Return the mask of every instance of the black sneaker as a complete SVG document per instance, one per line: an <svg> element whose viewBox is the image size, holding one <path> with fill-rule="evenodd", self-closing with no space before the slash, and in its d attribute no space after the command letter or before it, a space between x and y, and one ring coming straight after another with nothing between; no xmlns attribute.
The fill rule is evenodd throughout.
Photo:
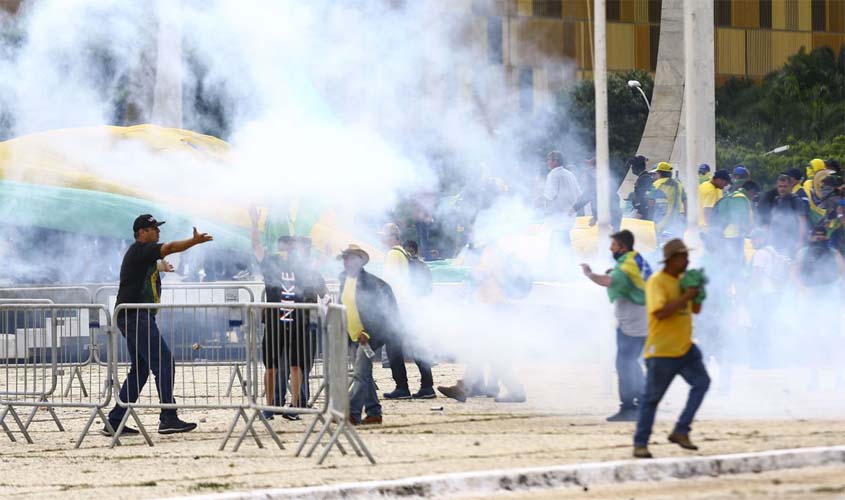
<svg viewBox="0 0 845 500"><path fill-rule="evenodd" d="M302 418L298 415L300 414L286 412L282 412L284 413L281 413L281 417L286 420L293 421L298 421Z"/></svg>
<svg viewBox="0 0 845 500"><path fill-rule="evenodd" d="M383 398L391 400L402 400L411 399L411 395L409 389L404 389L396 388L393 392L383 393Z"/></svg>
<svg viewBox="0 0 845 500"><path fill-rule="evenodd" d="M130 436L139 435L140 433L138 430L128 426L125 426L121 433L121 437L124 436ZM119 424L110 424L112 425L111 430L109 427L104 425L100 432L104 436L113 437L114 433L113 433L112 429L116 430Z"/></svg>
<svg viewBox="0 0 845 500"><path fill-rule="evenodd" d="M436 393L432 387L427 388L422 388L417 392L412 395L412 399L436 399Z"/></svg>
<svg viewBox="0 0 845 500"><path fill-rule="evenodd" d="M197 428L197 423L191 423L180 420L177 416L166 420L161 420L159 425L158 432L160 434L171 434L189 432Z"/></svg>

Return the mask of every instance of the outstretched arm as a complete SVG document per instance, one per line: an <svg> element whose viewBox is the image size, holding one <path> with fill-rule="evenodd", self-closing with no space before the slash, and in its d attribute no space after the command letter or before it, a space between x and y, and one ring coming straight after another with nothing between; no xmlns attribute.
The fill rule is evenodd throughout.
<svg viewBox="0 0 845 500"><path fill-rule="evenodd" d="M588 264L582 263L581 265L583 273L587 277L592 281L600 286L607 287L611 286L612 282L612 277L608 274L600 275L593 272Z"/></svg>
<svg viewBox="0 0 845 500"><path fill-rule="evenodd" d="M212 236L206 233L199 233L195 226L193 229L193 235L190 239L174 241L166 243L161 247L161 258L165 257L170 254L182 252L196 245L214 240Z"/></svg>

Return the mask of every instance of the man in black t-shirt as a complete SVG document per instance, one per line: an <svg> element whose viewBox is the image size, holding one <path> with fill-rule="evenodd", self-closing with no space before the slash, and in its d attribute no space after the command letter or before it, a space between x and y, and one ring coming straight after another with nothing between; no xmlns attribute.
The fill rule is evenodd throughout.
<svg viewBox="0 0 845 500"><path fill-rule="evenodd" d="M125 253L120 270L120 280L116 304L152 304L160 302L161 279L159 272L173 270L163 257L212 240L212 236L198 232L194 227L192 238L163 244L159 243L161 223L148 213L136 218L133 225L135 241ZM167 343L161 336L156 323L155 309L138 308L123 310L116 319L117 325L126 340L131 364L129 373L120 390L120 402L135 402L148 379L150 370L155 375L160 402L164 404L175 404L173 395L175 363ZM162 408L160 416L159 434L187 432L196 428L196 424L180 421L175 408ZM126 416L126 408L116 404L108 416L108 422L101 433L111 436ZM139 434L136 429L125 427L121 435Z"/></svg>
<svg viewBox="0 0 845 500"><path fill-rule="evenodd" d="M303 407L307 402L308 373L313 362L317 346L317 334L311 329L309 311L279 308L265 310L264 318L265 332L262 341L262 352L265 369L264 377L267 406L283 406L288 374L291 382L291 407ZM251 235L254 253L264 278L267 302L294 303L314 303L328 292L323 277L308 265L308 258L301 250L296 238L289 236L282 236L277 239L276 252L268 253L261 244L258 229L259 213L257 209L250 209ZM282 417L289 420L300 420L297 413L282 413ZM265 418L272 419L272 412L264 412ZM284 370L279 372L280 364Z"/></svg>
<svg viewBox="0 0 845 500"><path fill-rule="evenodd" d="M792 193L790 178L787 174L781 174L777 180L777 188L778 196L772 201L769 218L770 241L775 250L782 255L793 258L798 250L804 246L808 239L809 225L809 207L806 201Z"/></svg>

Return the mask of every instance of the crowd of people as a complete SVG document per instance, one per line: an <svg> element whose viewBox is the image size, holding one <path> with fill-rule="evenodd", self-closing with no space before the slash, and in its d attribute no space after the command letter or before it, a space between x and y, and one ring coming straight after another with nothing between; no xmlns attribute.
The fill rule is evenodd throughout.
<svg viewBox="0 0 845 500"><path fill-rule="evenodd" d="M745 166L712 172L708 165L699 166L699 231L703 245L699 269L688 270L690 251L682 239L686 230L687 191L669 162L660 162L646 171L647 158L636 156L628 162L637 182L628 200L632 217L653 221L659 249L649 256L636 251L634 233L620 229L622 205L612 192L612 234L610 248L615 267L601 275L582 263L584 276L606 289L616 317L617 369L620 407L608 421L637 421L633 456L651 457L647 447L657 406L675 375L681 375L691 386L689 400L669 440L687 449L696 449L689 437L692 421L711 383L705 364L709 355L728 367L738 360L736 338L714 317L746 309L754 332L774 329L771 307L784 301L818 305L831 298L841 305L838 284L845 274L845 191L838 162L812 159L802 173L797 167L778 175L775 188L764 192ZM384 368L389 368L396 387L380 396L392 400L436 398L430 357L408 332L404 314L422 296L432 292L432 276L416 241L403 241L399 224L387 223L377 235L385 252L378 277L365 269L371 257L363 248L350 244L336 259L342 263L337 301L346 307L350 347L355 349L353 378L350 390L350 420L353 425L380 424L384 419L372 367L380 351ZM318 345L317 332L306 310L270 308L263 317L262 353L266 405L283 408L290 393L290 408L304 407L309 402L308 379ZM311 251L309 238L280 236L272 249L262 245L259 230L260 212L250 209L252 247L265 284L267 301L292 304L326 302L330 293ZM196 231L191 240L158 245L158 222L147 213L135 222L135 241L124 258L118 302L156 302L160 273L173 270L162 257L212 239ZM591 204L595 224L596 183L582 185L557 150L547 155L548 170L540 200L551 235L550 253L563 256L571 244L569 237L576 216ZM476 246L468 230L465 255L474 270L468 289L480 303L501 311L511 307L514 290L530 288L530 278L513 272L507 255L495 246ZM154 310L136 318L118 323L136 359L121 396L134 401L150 370L156 375L162 402L173 403L167 344L140 335L157 335ZM476 396L492 397L498 402L525 402L526 392L506 360L466 359L466 373L456 384L437 387L441 394L459 401ZM839 307L833 305L800 326L821 331L838 322ZM176 418L175 410L163 410L161 432L184 432L195 427ZM405 360L414 360L420 374L420 388L411 392ZM114 409L103 432L110 435L125 417L121 408ZM755 354L744 361L771 362L750 335L747 346ZM700 313L709 320L696 322L698 348L693 341L693 315ZM138 346L153 343L165 347L156 355ZM287 420L299 420L296 410L280 413ZM661 270L650 265L659 254ZM273 419L276 413L264 412L264 418Z"/></svg>

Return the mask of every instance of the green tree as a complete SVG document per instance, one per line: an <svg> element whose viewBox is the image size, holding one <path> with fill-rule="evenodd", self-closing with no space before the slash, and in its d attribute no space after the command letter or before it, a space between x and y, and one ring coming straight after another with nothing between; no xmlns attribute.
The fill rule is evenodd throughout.
<svg viewBox="0 0 845 500"><path fill-rule="evenodd" d="M648 116L648 109L638 90L628 87L627 82L632 79L640 82L643 90L650 100L654 84L652 76L647 72L639 70L608 74L608 131L611 166L617 176L621 176L627 159L636 153ZM559 94L557 100L558 114L564 116L567 111L572 124L568 131L589 151L595 151L595 89L593 80L584 80L579 82L570 89Z"/></svg>

